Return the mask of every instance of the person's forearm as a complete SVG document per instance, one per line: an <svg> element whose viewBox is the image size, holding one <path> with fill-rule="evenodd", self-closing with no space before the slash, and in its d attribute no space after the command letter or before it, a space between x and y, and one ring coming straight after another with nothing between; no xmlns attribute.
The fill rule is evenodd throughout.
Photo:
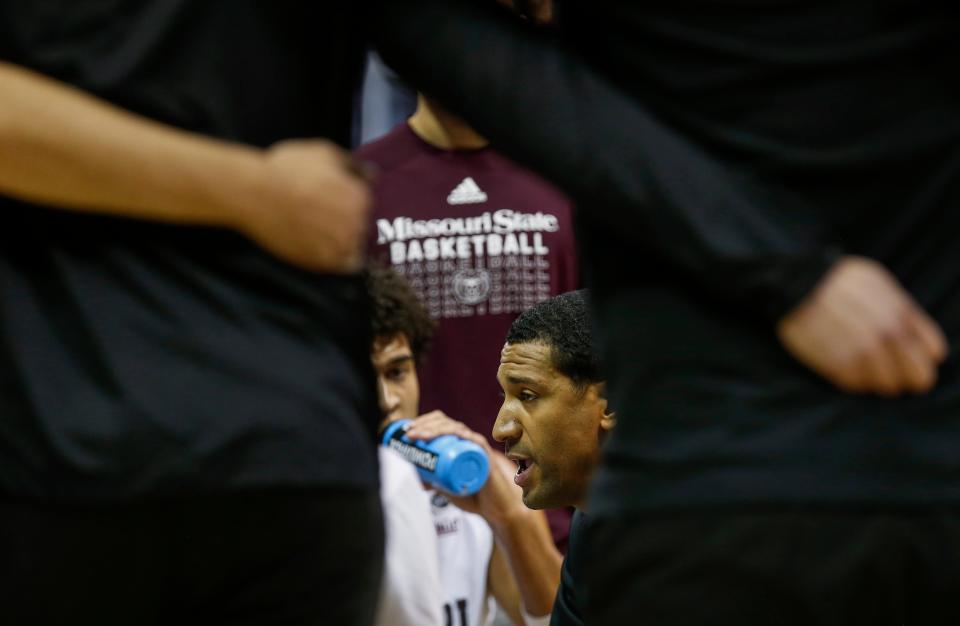
<svg viewBox="0 0 960 626"><path fill-rule="evenodd" d="M559 582L563 557L555 547L545 515L541 512L522 508L492 526L497 543L506 557L519 591L523 606L529 615L540 616L551 613Z"/></svg>
<svg viewBox="0 0 960 626"><path fill-rule="evenodd" d="M261 152L244 146L210 139L164 125L122 110L76 89L14 65L0 62L0 193L37 203L70 209L167 222L230 226L237 220L235 198L253 191L260 175Z"/></svg>
<svg viewBox="0 0 960 626"><path fill-rule="evenodd" d="M496 146L521 163L538 171L575 197L584 218L596 226L648 251L685 275L703 291L777 319L811 289L836 258L828 233L818 232L819 225L800 221L807 211L774 206L762 187L722 165L701 147L677 133L642 104L599 73L563 44L504 13L495 3L481 0L388 0L377 5L375 31L383 58L417 87L461 115ZM778 205L793 200L777 196Z"/></svg>

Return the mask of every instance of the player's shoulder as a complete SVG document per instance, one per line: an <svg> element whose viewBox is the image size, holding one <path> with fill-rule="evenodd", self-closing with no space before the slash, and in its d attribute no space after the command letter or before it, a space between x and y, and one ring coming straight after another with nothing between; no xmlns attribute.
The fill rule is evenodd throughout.
<svg viewBox="0 0 960 626"><path fill-rule="evenodd" d="M380 446L378 452L380 466L381 492L384 500L403 500L412 496L427 500L418 475L412 464L401 456L396 451Z"/></svg>
<svg viewBox="0 0 960 626"><path fill-rule="evenodd" d="M423 151L422 146L406 122L402 122L387 133L379 138L360 146L354 150L355 156L361 160L372 163L385 170L394 169L419 156Z"/></svg>

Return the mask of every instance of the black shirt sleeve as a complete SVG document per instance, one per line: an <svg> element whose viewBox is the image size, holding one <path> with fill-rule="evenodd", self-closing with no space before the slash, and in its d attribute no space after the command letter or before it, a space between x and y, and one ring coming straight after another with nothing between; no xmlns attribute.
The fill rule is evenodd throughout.
<svg viewBox="0 0 960 626"><path fill-rule="evenodd" d="M414 84L460 114L504 152L558 184L575 199L584 220L629 236L636 244L665 262L695 289L778 320L815 285L839 254L806 209L793 211L787 205L800 201L784 193L772 194L755 180L718 162L707 150L669 127L626 90L607 79L548 30L533 27L488 0L391 0L378 3L377 43L386 61Z"/></svg>
<svg viewBox="0 0 960 626"><path fill-rule="evenodd" d="M584 622L582 612L581 599L578 595L578 589L582 589L582 580L578 585L577 574L581 567L581 562L584 557L580 537L585 518L585 514L578 510L574 514L571 525L567 555L564 560L561 571L561 579L551 617L551 626L583 626Z"/></svg>

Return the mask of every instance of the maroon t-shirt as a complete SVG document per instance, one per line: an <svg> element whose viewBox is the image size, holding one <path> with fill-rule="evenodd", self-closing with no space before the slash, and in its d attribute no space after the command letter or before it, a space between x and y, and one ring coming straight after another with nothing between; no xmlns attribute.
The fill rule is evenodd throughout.
<svg viewBox="0 0 960 626"><path fill-rule="evenodd" d="M439 409L486 436L497 450L503 448L490 437L502 399L496 376L500 352L510 325L520 312L542 300L578 288L578 275L570 202L553 187L491 149L445 151L424 142L404 122L383 137L356 150L359 158L379 166L369 247L371 258L391 266L406 277L438 325L433 346L418 368L421 387L420 412ZM547 511L555 543L565 552L570 520L569 509Z"/></svg>
<svg viewBox="0 0 960 626"><path fill-rule="evenodd" d="M542 300L578 287L578 279L570 203L561 193L540 178L489 148L470 150L442 150L422 141L405 122L378 140L357 149L358 157L379 166L370 239L370 257L392 267L407 278L438 325L433 346L418 369L421 385L421 412L439 409L491 439L491 431L502 400L496 378L499 357L509 326L519 313Z"/></svg>

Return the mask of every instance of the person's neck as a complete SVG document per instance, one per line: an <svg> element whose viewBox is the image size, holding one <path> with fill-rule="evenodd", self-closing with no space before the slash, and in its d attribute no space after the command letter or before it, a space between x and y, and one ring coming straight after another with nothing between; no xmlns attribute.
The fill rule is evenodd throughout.
<svg viewBox="0 0 960 626"><path fill-rule="evenodd" d="M438 105L421 96L418 99L418 106L413 115L409 118L408 123L413 132L425 142L437 148L448 150L468 150L482 148L488 146L488 141L458 117L448 112Z"/></svg>

